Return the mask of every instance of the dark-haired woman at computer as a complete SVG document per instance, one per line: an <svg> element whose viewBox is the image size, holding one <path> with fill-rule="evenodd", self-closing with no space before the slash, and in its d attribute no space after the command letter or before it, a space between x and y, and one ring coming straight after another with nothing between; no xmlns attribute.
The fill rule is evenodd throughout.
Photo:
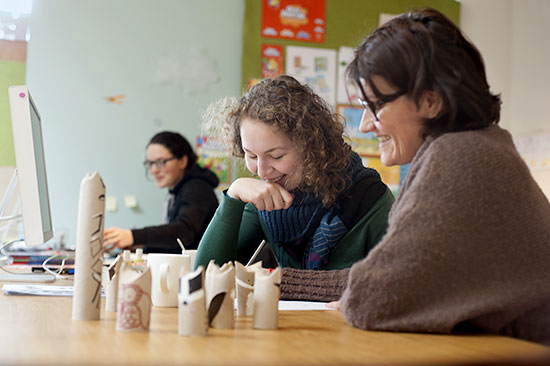
<svg viewBox="0 0 550 366"><path fill-rule="evenodd" d="M168 192L165 202L163 224L158 226L152 226L139 229L107 228L104 232L104 246L107 250L114 248L127 248L131 246L138 246L143 247L145 252L155 252L176 253L182 251L176 239L181 239L186 249L196 249L205 230L218 206L218 202L214 190L218 186L219 181L216 175L208 169L202 168L196 163L197 158L188 141L180 134L173 132L160 132L153 137L147 145L145 167L160 188L168 188Z"/></svg>

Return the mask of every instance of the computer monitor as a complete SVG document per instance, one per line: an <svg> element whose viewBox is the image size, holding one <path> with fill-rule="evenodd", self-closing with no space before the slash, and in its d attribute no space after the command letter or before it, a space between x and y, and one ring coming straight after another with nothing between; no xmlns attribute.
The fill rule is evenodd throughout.
<svg viewBox="0 0 550 366"><path fill-rule="evenodd" d="M27 246L36 246L44 243L53 237L53 230L48 189L43 143L41 120L40 115L27 87L22 85L8 87L8 89L16 162L16 171L19 188L21 209L24 231L24 241Z"/></svg>

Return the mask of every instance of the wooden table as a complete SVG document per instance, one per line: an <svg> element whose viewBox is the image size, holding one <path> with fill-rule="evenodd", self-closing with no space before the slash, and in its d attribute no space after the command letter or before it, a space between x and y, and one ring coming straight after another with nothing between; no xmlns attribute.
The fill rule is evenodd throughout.
<svg viewBox="0 0 550 366"><path fill-rule="evenodd" d="M546 364L550 359L550 349L541 345L501 336L483 335L458 336L360 331L350 326L339 312L333 310L319 311L279 311L279 329L275 331L252 330L250 317L237 319L233 330L210 329L209 336L195 339L177 335L177 308L152 308L150 332L126 333L115 330L115 313L101 312L101 321L72 321L72 299L67 297L6 296L3 292L0 296L0 364L54 364L58 365L109 364L158 365L181 364L208 365L447 365L482 364L518 364L533 357L537 360L534 364Z"/></svg>

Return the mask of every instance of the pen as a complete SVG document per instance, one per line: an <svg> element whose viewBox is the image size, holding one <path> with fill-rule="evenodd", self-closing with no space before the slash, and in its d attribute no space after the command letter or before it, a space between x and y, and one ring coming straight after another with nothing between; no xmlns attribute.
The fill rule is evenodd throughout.
<svg viewBox="0 0 550 366"><path fill-rule="evenodd" d="M182 242L182 241L178 238L176 239L178 243L182 250L182 254L185 250L185 248Z"/></svg>
<svg viewBox="0 0 550 366"><path fill-rule="evenodd" d="M250 259L246 265L247 266L248 266L253 263L253 262L256 258L260 252L267 242L265 241L267 240L262 240L262 241Z"/></svg>

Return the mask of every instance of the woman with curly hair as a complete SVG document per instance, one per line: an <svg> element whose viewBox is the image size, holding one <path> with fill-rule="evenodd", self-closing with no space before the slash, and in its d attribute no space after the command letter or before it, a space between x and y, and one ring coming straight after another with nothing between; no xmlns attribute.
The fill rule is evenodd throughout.
<svg viewBox="0 0 550 366"><path fill-rule="evenodd" d="M374 170L363 166L360 158L343 140L344 127L338 115L332 113L323 100L308 87L288 76L282 76L263 80L229 108L226 118L219 119L215 129L229 142L233 155L243 158L249 171L259 178L240 178L234 181L225 192L223 200L199 245L195 266L206 265L212 258L219 264L235 260L246 264L262 239L267 241L282 271L281 297L286 298L328 301L338 299L346 284L347 268L367 255L385 233L388 213L394 200L392 193Z"/></svg>

